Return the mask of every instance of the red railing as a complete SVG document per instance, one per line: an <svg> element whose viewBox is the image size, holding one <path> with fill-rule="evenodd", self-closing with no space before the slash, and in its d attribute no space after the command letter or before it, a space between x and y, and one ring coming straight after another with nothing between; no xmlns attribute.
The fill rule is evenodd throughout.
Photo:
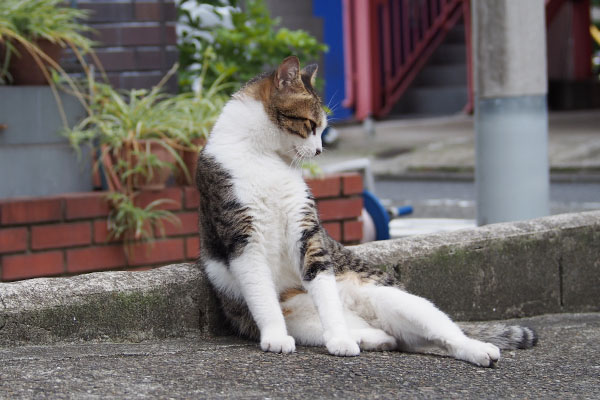
<svg viewBox="0 0 600 400"><path fill-rule="evenodd" d="M548 26L553 19L555 18L562 6L566 1L567 0L545 0L546 18L546 25Z"/></svg>
<svg viewBox="0 0 600 400"><path fill-rule="evenodd" d="M362 120L370 116L381 117L387 114L402 95L435 50L442 42L449 30L464 16L468 72L467 76L469 97L465 108L469 111L472 107L471 72L470 19L469 0L343 0L346 80L346 98L343 103L345 107L355 107L355 118Z"/></svg>
<svg viewBox="0 0 600 400"><path fill-rule="evenodd" d="M572 58L571 62L572 74L572 79L581 80L589 79L592 75L591 61L592 55L592 39L589 30L589 26L591 22L590 15L590 0L579 0L570 2L571 11L567 14L570 21L570 32L572 43ZM546 16L546 24L548 28L551 23L558 15L567 0L545 0Z"/></svg>

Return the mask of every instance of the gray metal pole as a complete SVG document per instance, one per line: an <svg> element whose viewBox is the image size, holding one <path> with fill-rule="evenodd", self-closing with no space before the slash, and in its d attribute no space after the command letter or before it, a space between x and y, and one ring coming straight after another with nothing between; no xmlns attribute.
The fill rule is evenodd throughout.
<svg viewBox="0 0 600 400"><path fill-rule="evenodd" d="M539 217L549 214L548 118L546 97L547 91L545 11L544 0L478 0L472 2L474 79L475 99L476 163L477 221L479 225Z"/></svg>

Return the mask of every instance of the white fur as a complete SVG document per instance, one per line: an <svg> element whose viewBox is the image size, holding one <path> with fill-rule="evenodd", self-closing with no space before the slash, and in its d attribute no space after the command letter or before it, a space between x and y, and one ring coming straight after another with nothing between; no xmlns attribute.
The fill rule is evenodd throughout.
<svg viewBox="0 0 600 400"><path fill-rule="evenodd" d="M313 157L321 147L321 134L325 126L318 127L317 134L305 139L279 130L269 119L261 102L239 95L227 104L216 124L205 150L217 160L232 176L235 195L240 202L249 208L255 230L241 256L231 261L229 269L219 261L206 261L206 271L213 284L233 298L245 300L261 333L261 348L266 351L289 353L295 351L295 341L305 345L325 345L331 354L346 356L358 355L361 348L365 350L388 350L399 348L408 351L418 351L424 347L434 345L447 350L450 355L485 367L499 359L499 350L495 346L468 338L451 320L428 301L395 288L362 284L349 280L336 280L332 273L322 273L310 282L302 282L300 247L302 210L307 201L307 187L302 177L300 163L303 159ZM288 289L303 286L309 294L298 294L280 305L278 296ZM287 311L284 318L282 308Z"/></svg>
<svg viewBox="0 0 600 400"><path fill-rule="evenodd" d="M294 341L288 336L278 299L279 294L288 288L301 286L299 242L302 233L299 225L302 209L306 201L306 185L303 179L300 164L302 159L314 156L322 147L320 137L325 126L317 128L317 134L306 139L279 130L268 118L261 102L245 97L237 97L230 101L225 107L213 130L205 150L217 160L233 177L235 196L249 209L256 229L242 255L231 262L229 271L223 264L213 261L207 262L206 269L211 281L220 289L237 298L244 298L261 332L261 347L265 350L280 352L294 352Z"/></svg>

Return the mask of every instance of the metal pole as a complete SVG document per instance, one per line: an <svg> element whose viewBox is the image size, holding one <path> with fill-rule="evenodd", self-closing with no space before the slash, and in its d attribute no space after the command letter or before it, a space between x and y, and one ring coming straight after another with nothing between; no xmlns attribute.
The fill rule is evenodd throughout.
<svg viewBox="0 0 600 400"><path fill-rule="evenodd" d="M473 40L475 100L476 162L477 222L481 225L498 222L520 220L549 215L549 191L547 85L544 0L478 0L472 2Z"/></svg>

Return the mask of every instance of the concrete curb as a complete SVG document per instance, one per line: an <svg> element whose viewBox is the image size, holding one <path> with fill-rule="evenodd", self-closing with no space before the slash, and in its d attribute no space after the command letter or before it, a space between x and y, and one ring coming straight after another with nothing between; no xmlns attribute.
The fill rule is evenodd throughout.
<svg viewBox="0 0 600 400"><path fill-rule="evenodd" d="M211 302L210 288L205 281L202 273L196 266L189 264L176 264L148 271L132 272L99 272L67 278L41 278L12 283L0 283L0 346L27 343L34 344L49 343L65 340L80 340L103 339L138 341L150 338L160 338L184 335L189 332L198 333L199 327L211 327L211 316L218 315L215 302Z"/></svg>
<svg viewBox="0 0 600 400"><path fill-rule="evenodd" d="M441 234L418 236L386 242L377 242L355 247L354 251L371 260L372 264L393 268L409 292L426 297L455 318L466 320L484 320L520 317L559 312L583 312L600 310L600 210L580 213L564 214L524 221L489 225L482 227Z"/></svg>
<svg viewBox="0 0 600 400"><path fill-rule="evenodd" d="M397 273L409 291L428 298L456 319L498 319L559 312L600 311L600 211L546 217L528 221L498 224L443 234L422 236L355 246L354 251L370 259L372 264ZM141 272L102 272L67 278L43 278L13 283L0 283L0 345L33 344L61 341L104 339L134 341L202 333L208 334L223 333L224 323L205 278L195 265L179 264Z"/></svg>

